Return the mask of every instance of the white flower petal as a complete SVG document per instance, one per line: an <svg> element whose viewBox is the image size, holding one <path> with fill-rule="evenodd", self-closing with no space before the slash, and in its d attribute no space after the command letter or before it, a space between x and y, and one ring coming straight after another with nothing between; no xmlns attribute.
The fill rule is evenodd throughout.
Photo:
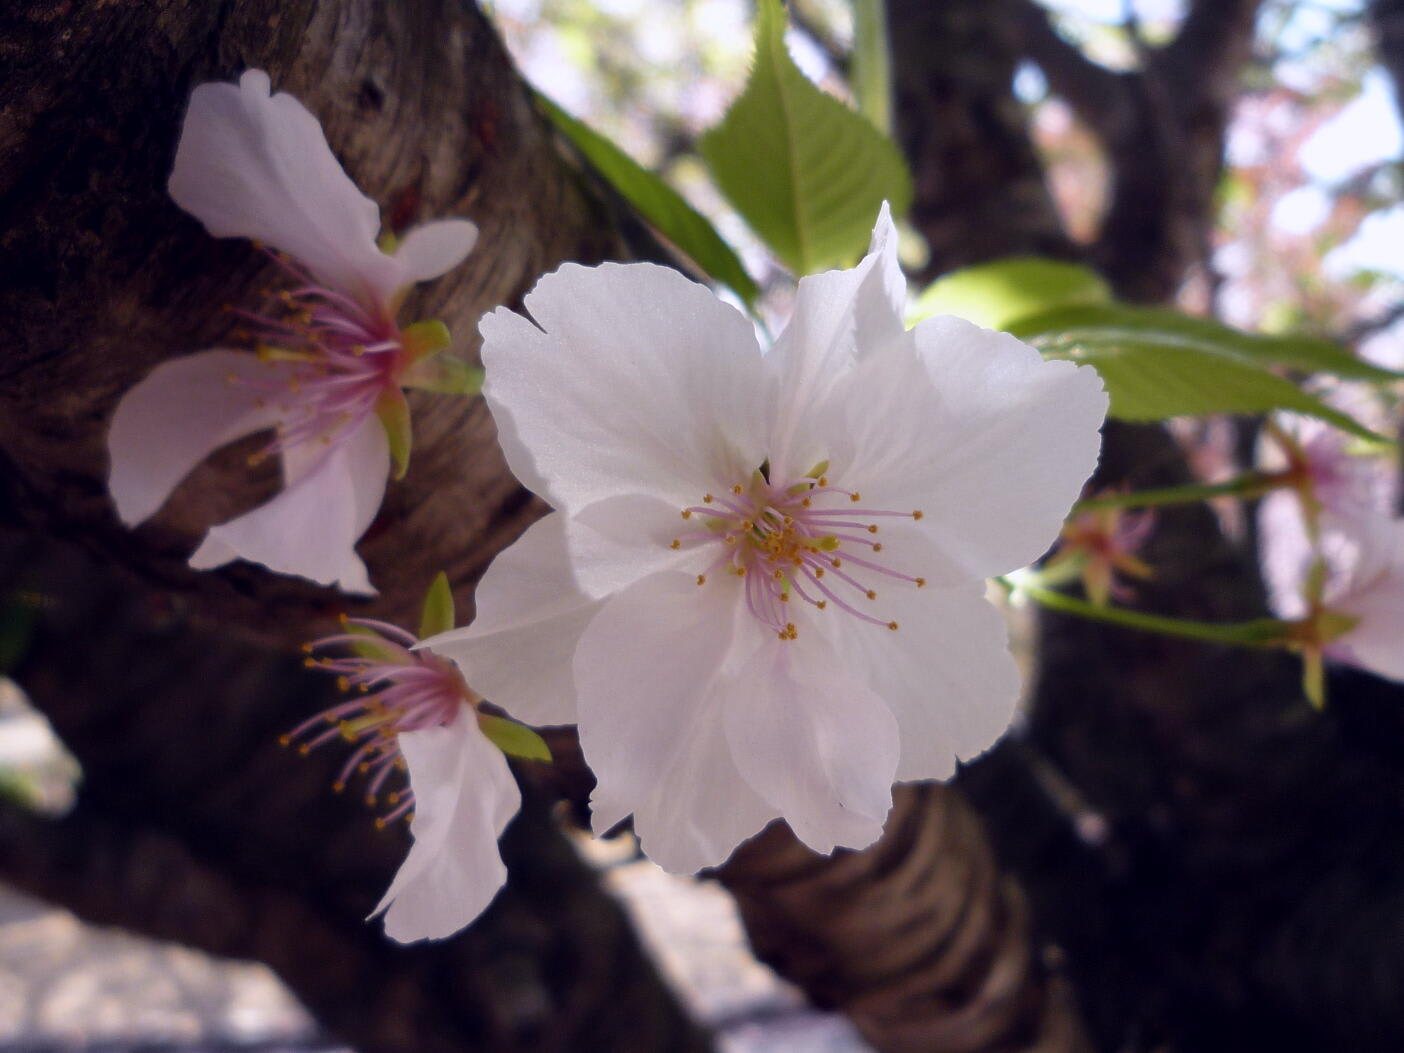
<svg viewBox="0 0 1404 1053"><path fill-rule="evenodd" d="M379 251L376 244L380 223L377 205L359 191L333 155L318 120L296 99L285 93L272 94L267 73L249 69L237 83L206 83L193 91L168 185L172 198L217 237L237 236L259 240L288 252L329 286L362 298L373 298L377 290L404 285L402 265Z"/></svg>
<svg viewBox="0 0 1404 1053"><path fill-rule="evenodd" d="M761 435L765 395L760 354L750 322L703 287L668 269L648 264L606 264L592 269L568 264L540 280L524 302L536 324L503 308L480 321L486 377L484 392L498 426L500 441L516 477L559 509L572 513L603 498L645 492L681 507L695 503L721 480L747 481L763 458Z"/></svg>
<svg viewBox="0 0 1404 1053"><path fill-rule="evenodd" d="M250 384L267 382L277 368L248 353L226 350L210 350L166 361L123 395L114 414L108 437L110 457L109 489L121 519L132 526L153 514L179 482L210 453L233 440L274 425L280 413L274 405L259 405L263 394Z"/></svg>
<svg viewBox="0 0 1404 1053"><path fill-rule="evenodd" d="M410 230L398 244L394 257L403 267L408 282L419 282L437 278L462 262L474 246L479 232L477 226L466 219L447 219L427 223Z"/></svg>
<svg viewBox="0 0 1404 1053"><path fill-rule="evenodd" d="M503 754L482 735L472 713L465 710L452 725L403 733L398 737L415 800L411 831L414 840L407 856L372 917L385 911L385 933L399 942L446 938L473 921L490 903L507 878L497 841L520 807L520 793Z"/></svg>
<svg viewBox="0 0 1404 1053"><path fill-rule="evenodd" d="M902 336L905 285L896 256L896 233L885 203L874 231L871 252L855 267L800 278L791 319L765 359L776 391L774 418L767 452L775 478L797 478L826 456L825 438L813 414L852 366L857 355L876 353Z"/></svg>
<svg viewBox="0 0 1404 1053"><path fill-rule="evenodd" d="M571 665L579 637L606 597L641 577L696 555L671 551L664 536L680 522L677 513L664 503L646 497L623 497L598 503L573 521L556 512L537 522L492 562L476 590L477 613L471 625L432 637L423 644L458 663L476 690L520 720L537 725L567 724L576 721L575 689Z"/></svg>
<svg viewBox="0 0 1404 1053"><path fill-rule="evenodd" d="M353 547L374 518L383 496L389 471L389 449L383 426L373 414L341 441L328 448L314 441L297 444L284 451L283 464L287 487L261 507L213 528L189 560L191 567L206 570L240 558L259 563L279 573L296 575L349 592L374 593L366 569Z"/></svg>
<svg viewBox="0 0 1404 1053"><path fill-rule="evenodd" d="M1268 494L1260 504L1258 512L1258 542L1260 567L1267 590L1270 609L1278 618L1295 619L1303 617L1309 612L1304 590L1315 553L1301 509L1300 500L1295 491L1279 490Z"/></svg>
<svg viewBox="0 0 1404 1053"><path fill-rule="evenodd" d="M843 438L835 446L830 473L841 485L861 491L863 507L922 511L921 531L967 578L997 575L1031 563L1047 550L1097 461L1108 398L1093 369L1044 360L1038 352L1006 334L984 330L956 317L941 317L924 322L907 337L928 373L929 385L920 385L906 347L866 359L836 394L824 416L844 415L848 423L828 429Z"/></svg>
<svg viewBox="0 0 1404 1053"><path fill-rule="evenodd" d="M899 728L891 710L869 686L854 678L830 651L826 636L805 626L795 640L768 639L730 682L725 705L726 732L737 768L745 780L784 817L799 838L817 852L828 853L838 846L861 849L879 837L891 805L891 788L900 755Z"/></svg>
<svg viewBox="0 0 1404 1053"><path fill-rule="evenodd" d="M917 588L907 585L878 586L877 613L899 623L896 631L869 624L846 625L843 632L835 634L840 659L892 709L901 734L901 758L896 771L896 780L945 779L953 774L956 760L970 760L999 740L1015 714L1021 683L1008 643L1008 632L1002 615L983 598L983 582L955 588Z"/></svg>
<svg viewBox="0 0 1404 1053"><path fill-rule="evenodd" d="M691 874L723 863L739 844L756 835L779 816L778 810L764 801L737 771L721 720L700 721L686 748L662 774L654 792L639 800L620 801L609 798L607 787L598 787L591 797L592 819L595 830L602 833L633 812L633 827L642 849L655 864L674 874Z"/></svg>
<svg viewBox="0 0 1404 1053"><path fill-rule="evenodd" d="M757 832L776 815L735 774L722 729L724 699L720 693L726 667L741 656L733 653L733 633L742 610L735 582L717 581L698 587L689 575L666 571L641 580L609 600L588 626L576 651L575 674L580 694L580 737L585 756L599 782L592 799L595 831L602 832L633 811L636 830L649 857L666 869L685 873L722 862L741 840Z"/></svg>

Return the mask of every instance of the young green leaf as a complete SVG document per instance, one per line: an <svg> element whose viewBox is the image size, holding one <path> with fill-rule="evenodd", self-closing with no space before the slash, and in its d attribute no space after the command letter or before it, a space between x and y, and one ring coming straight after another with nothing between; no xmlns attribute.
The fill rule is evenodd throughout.
<svg viewBox="0 0 1404 1053"><path fill-rule="evenodd" d="M858 111L885 135L892 135L892 102L891 61L885 0L854 0L854 42L852 58L851 82Z"/></svg>
<svg viewBox="0 0 1404 1053"><path fill-rule="evenodd" d="M536 101L549 119L574 145L591 165L661 234L715 280L731 288L748 306L753 305L759 290L735 253L708 221L657 175L641 166L606 138L566 112L550 99L537 92Z"/></svg>
<svg viewBox="0 0 1404 1053"><path fill-rule="evenodd" d="M441 571L435 578L427 592L421 615L418 637L422 640L447 631L454 628L455 612L453 596L446 574Z"/></svg>
<svg viewBox="0 0 1404 1053"><path fill-rule="evenodd" d="M1106 342L1089 333L1090 338L1073 346L1061 342L1046 357L1069 359L1094 366L1101 375L1110 397L1109 416L1132 421L1160 420L1177 416L1198 416L1223 413L1260 413L1276 409L1287 409L1322 419L1345 431L1367 438L1381 438L1358 422L1251 360L1185 347L1167 347L1149 340Z"/></svg>
<svg viewBox="0 0 1404 1053"><path fill-rule="evenodd" d="M549 748L540 735L530 728L502 717L478 712L477 717L481 730L492 743L509 756L551 763L552 757Z"/></svg>
<svg viewBox="0 0 1404 1053"><path fill-rule="evenodd" d="M864 250L881 203L887 199L896 215L904 213L911 199L911 179L898 149L867 120L812 84L793 62L784 43L786 17L780 0L759 0L754 64L746 87L718 125L702 137L698 148L724 194L778 257L799 276L856 260Z"/></svg>
<svg viewBox="0 0 1404 1053"><path fill-rule="evenodd" d="M1016 257L964 268L938 278L919 295L909 314L908 323L915 324L929 317L946 314L957 315L986 328L1003 329L1025 317L1054 308L1075 305L1110 304L1112 296L1109 286L1095 271L1081 265L1035 257Z"/></svg>
<svg viewBox="0 0 1404 1053"><path fill-rule="evenodd" d="M1310 336L1251 334L1209 319L1191 317L1171 310L1110 303L1082 303L1070 306L1066 301L1052 309L1009 319L1006 327L1016 335L1033 342L1054 337L1062 343L1101 347L1116 344L1148 345L1238 356L1263 364L1331 375L1345 379L1382 382L1404 379L1404 374L1382 368L1357 358L1341 345Z"/></svg>

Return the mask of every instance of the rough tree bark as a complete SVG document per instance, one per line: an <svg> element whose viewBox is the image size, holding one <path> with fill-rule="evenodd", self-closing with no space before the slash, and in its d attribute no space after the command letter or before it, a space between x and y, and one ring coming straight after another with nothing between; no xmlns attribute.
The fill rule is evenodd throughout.
<svg viewBox="0 0 1404 1053"><path fill-rule="evenodd" d="M238 452L199 472L152 525L131 533L118 526L105 496L103 436L115 397L164 357L217 344L230 323L219 305L253 300L269 266L247 243L213 240L168 200L164 187L185 102L194 84L258 65L317 112L352 176L401 223L456 213L480 224L481 245L469 262L410 301L409 312L445 318L471 356L476 317L496 303L511 302L558 261L634 254L599 200L559 159L493 32L473 5L446 0L390 5L365 2L170 3L18 3L0 12L0 364L0 440L5 520L27 532L5 543L6 594L19 587L46 597L36 645L18 674L82 762L86 776L77 812L57 825L6 812L0 864L5 877L95 919L271 962L329 1028L360 1050L704 1048L707 1044L656 978L621 916L574 857L536 800L507 837L513 882L478 928L449 944L398 950L362 921L403 849L403 836L377 836L365 813L328 800L331 757L300 765L274 746L278 732L324 703L325 689L297 671L296 642L325 632L343 597L246 566L197 575L182 560L206 525L266 496L273 479L251 477ZM361 548L382 590L375 613L406 624L432 574L447 568L466 602L472 577L540 510L505 472L481 401L428 398L416 401L416 457ZM72 538L100 558L97 564L35 543L43 535ZM109 578L111 565L126 566L148 584Z"/></svg>

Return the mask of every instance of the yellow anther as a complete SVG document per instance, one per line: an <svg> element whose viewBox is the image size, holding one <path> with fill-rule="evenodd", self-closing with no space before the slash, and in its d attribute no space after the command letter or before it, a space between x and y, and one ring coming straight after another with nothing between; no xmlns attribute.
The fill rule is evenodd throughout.
<svg viewBox="0 0 1404 1053"><path fill-rule="evenodd" d="M817 486L824 487L828 485L828 481L827 476L821 476L817 479Z"/></svg>
<svg viewBox="0 0 1404 1053"><path fill-rule="evenodd" d="M303 643L299 649L305 654L312 654L314 649L312 643Z"/></svg>
<svg viewBox="0 0 1404 1053"><path fill-rule="evenodd" d="M779 597L781 602L789 602L791 598L789 592L782 592Z"/></svg>
<svg viewBox="0 0 1404 1053"><path fill-rule="evenodd" d="M278 740L281 747L288 747L291 742L291 737L287 734L281 734Z"/></svg>
<svg viewBox="0 0 1404 1053"><path fill-rule="evenodd" d="M696 580L696 584L700 586L704 585L706 581L706 578L704 574L698 574Z"/></svg>
<svg viewBox="0 0 1404 1053"><path fill-rule="evenodd" d="M810 498L806 497L801 500L801 505L806 508L810 507L812 502Z"/></svg>
<svg viewBox="0 0 1404 1053"><path fill-rule="evenodd" d="M303 666L310 669L318 667L319 663L315 658L308 657L303 660Z"/></svg>
<svg viewBox="0 0 1404 1053"><path fill-rule="evenodd" d="M834 568L838 568L842 566L842 561L839 557L835 557L831 560L831 564Z"/></svg>
<svg viewBox="0 0 1404 1053"><path fill-rule="evenodd" d="M714 499L713 495L709 493L703 495L703 501L708 504L713 503Z"/></svg>
<svg viewBox="0 0 1404 1053"><path fill-rule="evenodd" d="M861 499L861 495L857 492L853 492L850 496L850 500L855 503L859 502Z"/></svg>
<svg viewBox="0 0 1404 1053"><path fill-rule="evenodd" d="M784 576L783 570L776 569L773 573L773 578L778 581L783 580Z"/></svg>
<svg viewBox="0 0 1404 1053"><path fill-rule="evenodd" d="M306 757L310 752L310 745L308 744L304 743L299 745L298 750L299 754Z"/></svg>
<svg viewBox="0 0 1404 1053"><path fill-rule="evenodd" d="M886 624L890 630L894 631L898 630L899 626L896 621L892 621Z"/></svg>
<svg viewBox="0 0 1404 1053"><path fill-rule="evenodd" d="M337 677L337 685L339 690L345 692L350 689L350 682L348 677L343 675Z"/></svg>
<svg viewBox="0 0 1404 1053"><path fill-rule="evenodd" d="M915 520L921 520L925 514L921 510L914 510L911 517Z"/></svg>
<svg viewBox="0 0 1404 1053"><path fill-rule="evenodd" d="M681 518L685 519L689 519L693 516L691 510L685 509L681 511Z"/></svg>
<svg viewBox="0 0 1404 1053"><path fill-rule="evenodd" d="M922 577L918 577L915 579L915 583L918 588L924 587L926 584L926 579Z"/></svg>
<svg viewBox="0 0 1404 1053"><path fill-rule="evenodd" d="M374 807L377 803L377 798L372 794L367 794L364 799L365 806Z"/></svg>
<svg viewBox="0 0 1404 1053"><path fill-rule="evenodd" d="M732 487L731 492L735 495L740 496L743 492L743 487L738 484Z"/></svg>
<svg viewBox="0 0 1404 1053"><path fill-rule="evenodd" d="M392 792L387 797L388 802L391 806L398 805L400 798L400 794L397 792Z"/></svg>
<svg viewBox="0 0 1404 1053"><path fill-rule="evenodd" d="M670 548L675 550L680 548L680 539L673 539L670 543Z"/></svg>
<svg viewBox="0 0 1404 1053"><path fill-rule="evenodd" d="M877 594L875 590L868 590L866 595L869 600L874 600L877 598Z"/></svg>
<svg viewBox="0 0 1404 1053"><path fill-rule="evenodd" d="M377 817L375 821L375 826L378 831L383 831L386 827L386 820L382 817Z"/></svg>
<svg viewBox="0 0 1404 1053"><path fill-rule="evenodd" d="M333 792L338 793L338 794L344 792L346 788L346 784L342 781L338 780L332 784Z"/></svg>
<svg viewBox="0 0 1404 1053"><path fill-rule="evenodd" d="M875 534L879 532L879 527L875 524L871 524L865 529L871 534Z"/></svg>
<svg viewBox="0 0 1404 1053"><path fill-rule="evenodd" d="M363 774L363 775L369 772L371 766L366 762L361 762L357 767L358 773Z"/></svg>
<svg viewBox="0 0 1404 1053"><path fill-rule="evenodd" d="M745 577L746 573L746 568L742 567L737 567L735 570L736 575L739 577Z"/></svg>
<svg viewBox="0 0 1404 1053"><path fill-rule="evenodd" d="M816 578L821 578L824 576L825 572L824 568L820 567L814 570L814 575Z"/></svg>
<svg viewBox="0 0 1404 1053"><path fill-rule="evenodd" d="M872 546L873 552L878 552L882 551L883 547L882 543L876 543Z"/></svg>
<svg viewBox="0 0 1404 1053"><path fill-rule="evenodd" d="M818 609L822 610L827 607L827 600L818 601L816 605Z"/></svg>

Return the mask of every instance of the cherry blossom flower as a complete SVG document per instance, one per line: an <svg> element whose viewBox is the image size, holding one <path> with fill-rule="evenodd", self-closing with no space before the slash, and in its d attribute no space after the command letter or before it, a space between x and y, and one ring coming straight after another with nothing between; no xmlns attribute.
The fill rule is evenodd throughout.
<svg viewBox="0 0 1404 1053"><path fill-rule="evenodd" d="M856 268L801 279L792 322L765 355L747 318L672 270L645 264L564 267L542 279L524 301L531 320L502 308L483 319L485 390L511 469L556 509L495 560L479 587L477 621L427 643L466 664L488 696L533 724L578 722L583 751L599 782L592 798L594 827L602 832L631 813L645 852L669 871L689 872L722 862L737 844L780 816L816 851L865 846L878 836L890 808L892 781L950 776L956 762L987 749L1011 720L1019 683L1001 615L984 600L984 578L1025 565L1043 554L1095 463L1107 398L1094 371L1043 357L1013 338L947 316L903 330L905 284L896 260L894 228L884 208L870 253Z"/></svg>
<svg viewBox="0 0 1404 1053"><path fill-rule="evenodd" d="M451 661L416 648L419 640L412 634L382 621L343 618L344 631L307 645L309 667L335 674L351 698L309 719L282 738L285 745L297 742L302 753L335 741L355 746L334 785L339 792L357 775L366 780L366 803L375 806L384 798L391 810L376 821L379 827L410 816L413 846L372 917L384 912L386 933L400 942L447 937L469 923L490 903L507 876L496 842L518 810L521 796L501 748L528 743L522 754L549 760L543 743L529 730L477 709L482 701ZM446 623L432 621L433 603L448 596L447 580L440 577L427 604L422 634L452 626L450 598Z"/></svg>
<svg viewBox="0 0 1404 1053"><path fill-rule="evenodd" d="M287 93L271 94L268 74L250 69L237 83L204 83L192 93L169 185L172 198L217 237L246 237L276 248L290 284L268 312L242 313L260 353L213 349L164 362L122 397L109 432L110 490L122 520L132 526L154 514L181 479L214 450L243 436L273 428L275 438L256 458L279 454L285 487L272 501L211 529L189 562L204 569L242 558L353 592L374 592L354 546L378 510L392 465L402 476L409 456L409 413L402 387L455 390L464 367L434 355L448 345L448 331L437 321L400 327L395 316L410 285L441 275L464 259L476 237L476 227L465 219L443 220L415 228L395 248L390 237L378 246L379 211L340 168L316 119Z"/></svg>
<svg viewBox="0 0 1404 1053"><path fill-rule="evenodd" d="M1397 490L1396 468L1389 458L1350 450L1355 440L1317 420L1284 416L1270 428L1274 449L1266 458L1270 467L1276 465L1284 487L1269 494L1258 509L1260 562L1271 608L1278 617L1296 622L1296 641L1311 663L1324 656L1395 679L1404 679L1404 523L1393 514ZM1312 680L1320 675L1309 670L1308 687L1312 690Z"/></svg>
<svg viewBox="0 0 1404 1053"><path fill-rule="evenodd" d="M1041 576L1045 581L1069 571L1080 577L1089 600L1098 605L1105 605L1112 596L1125 602L1133 592L1118 575L1148 581L1153 575L1152 568L1136 554L1152 533L1155 518L1153 510L1130 511L1115 507L1088 509L1073 516L1062 527L1058 552L1045 564Z"/></svg>

